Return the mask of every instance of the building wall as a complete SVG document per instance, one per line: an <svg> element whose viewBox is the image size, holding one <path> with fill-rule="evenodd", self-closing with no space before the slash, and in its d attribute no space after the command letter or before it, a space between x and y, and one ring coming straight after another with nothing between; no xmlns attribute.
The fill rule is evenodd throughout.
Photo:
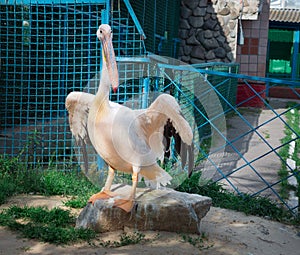
<svg viewBox="0 0 300 255"><path fill-rule="evenodd" d="M269 16L269 0L265 0L260 14L258 16L258 20L242 20L242 25L244 36L244 45L237 44L237 51L236 62L240 63L240 73L253 76L258 76L265 77L266 69L267 52L268 42Z"/></svg>

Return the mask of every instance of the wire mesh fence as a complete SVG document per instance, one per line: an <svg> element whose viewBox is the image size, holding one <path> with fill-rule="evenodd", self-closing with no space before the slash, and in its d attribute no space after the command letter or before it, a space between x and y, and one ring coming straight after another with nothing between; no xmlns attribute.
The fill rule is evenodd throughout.
<svg viewBox="0 0 300 255"><path fill-rule="evenodd" d="M1 152L11 155L18 155L21 151L27 164L47 164L51 162L56 162L64 167L67 161L72 161L73 153L71 147L72 140L69 131L65 106L65 98L70 91L82 89L100 69L100 46L96 39L95 32L101 22L102 14L105 5L96 3L92 4L79 3L69 4L22 4L0 5L1 23L1 98L2 105L1 110Z"/></svg>

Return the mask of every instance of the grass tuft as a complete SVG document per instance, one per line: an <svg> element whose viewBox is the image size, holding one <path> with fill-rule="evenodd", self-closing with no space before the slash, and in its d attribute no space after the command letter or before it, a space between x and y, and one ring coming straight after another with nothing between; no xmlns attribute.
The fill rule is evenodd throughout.
<svg viewBox="0 0 300 255"><path fill-rule="evenodd" d="M207 244L208 239L207 238L203 233L203 235L194 237L189 235L183 234L182 237L183 242L189 243L200 250L203 250L211 248L215 245L213 244Z"/></svg>
<svg viewBox="0 0 300 255"><path fill-rule="evenodd" d="M11 158L0 156L0 204L5 203L9 197L15 194L20 194L25 193L45 195L47 196L54 195L72 196L71 200L67 202L67 205L76 208L81 208L85 206L88 199L91 195L98 191L98 188L91 184L83 174L73 171L68 172L58 171L55 169L52 170L26 169L22 163L16 158Z"/></svg>
<svg viewBox="0 0 300 255"><path fill-rule="evenodd" d="M25 207L23 208L14 206L5 210L0 213L0 225L9 227L12 230L20 232L24 237L57 244L66 244L78 241L89 241L96 236L95 232L89 229L74 229L75 217L68 211L57 208L51 210L41 207Z"/></svg>
<svg viewBox="0 0 300 255"><path fill-rule="evenodd" d="M280 221L294 220L288 211L282 208L277 206L275 202L270 199L266 197L252 197L247 194L242 194L242 196L237 195L223 188L221 184L209 182L205 185L199 185L201 176L201 172L196 172L192 174L191 178L185 180L177 189L178 191L198 194L211 197L212 198L213 206L239 211L243 212L248 215L253 215L267 217L270 219Z"/></svg>
<svg viewBox="0 0 300 255"><path fill-rule="evenodd" d="M120 240L118 241L113 241L107 240L109 241L100 241L100 243L99 244L104 247L115 248L129 245L133 244L137 244L143 241L145 241L145 234L138 232L133 232L132 234L128 233L122 233L120 236Z"/></svg>

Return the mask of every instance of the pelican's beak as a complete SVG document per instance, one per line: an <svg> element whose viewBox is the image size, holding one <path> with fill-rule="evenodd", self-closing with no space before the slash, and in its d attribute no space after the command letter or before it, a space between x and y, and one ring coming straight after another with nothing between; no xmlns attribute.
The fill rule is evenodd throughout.
<svg viewBox="0 0 300 255"><path fill-rule="evenodd" d="M118 88L119 84L119 77L115 55L113 46L112 41L112 34L110 33L111 34L103 35L102 44L102 52L104 61L107 67L109 78L111 82L112 87L114 92L116 92Z"/></svg>

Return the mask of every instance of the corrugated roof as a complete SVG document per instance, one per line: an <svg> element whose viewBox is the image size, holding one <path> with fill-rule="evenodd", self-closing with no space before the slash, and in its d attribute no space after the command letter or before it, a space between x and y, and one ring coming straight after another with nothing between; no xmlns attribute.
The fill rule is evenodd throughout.
<svg viewBox="0 0 300 255"><path fill-rule="evenodd" d="M271 8L270 10L270 14L269 19L271 21L288 22L295 23L300 23L300 9L275 9Z"/></svg>

